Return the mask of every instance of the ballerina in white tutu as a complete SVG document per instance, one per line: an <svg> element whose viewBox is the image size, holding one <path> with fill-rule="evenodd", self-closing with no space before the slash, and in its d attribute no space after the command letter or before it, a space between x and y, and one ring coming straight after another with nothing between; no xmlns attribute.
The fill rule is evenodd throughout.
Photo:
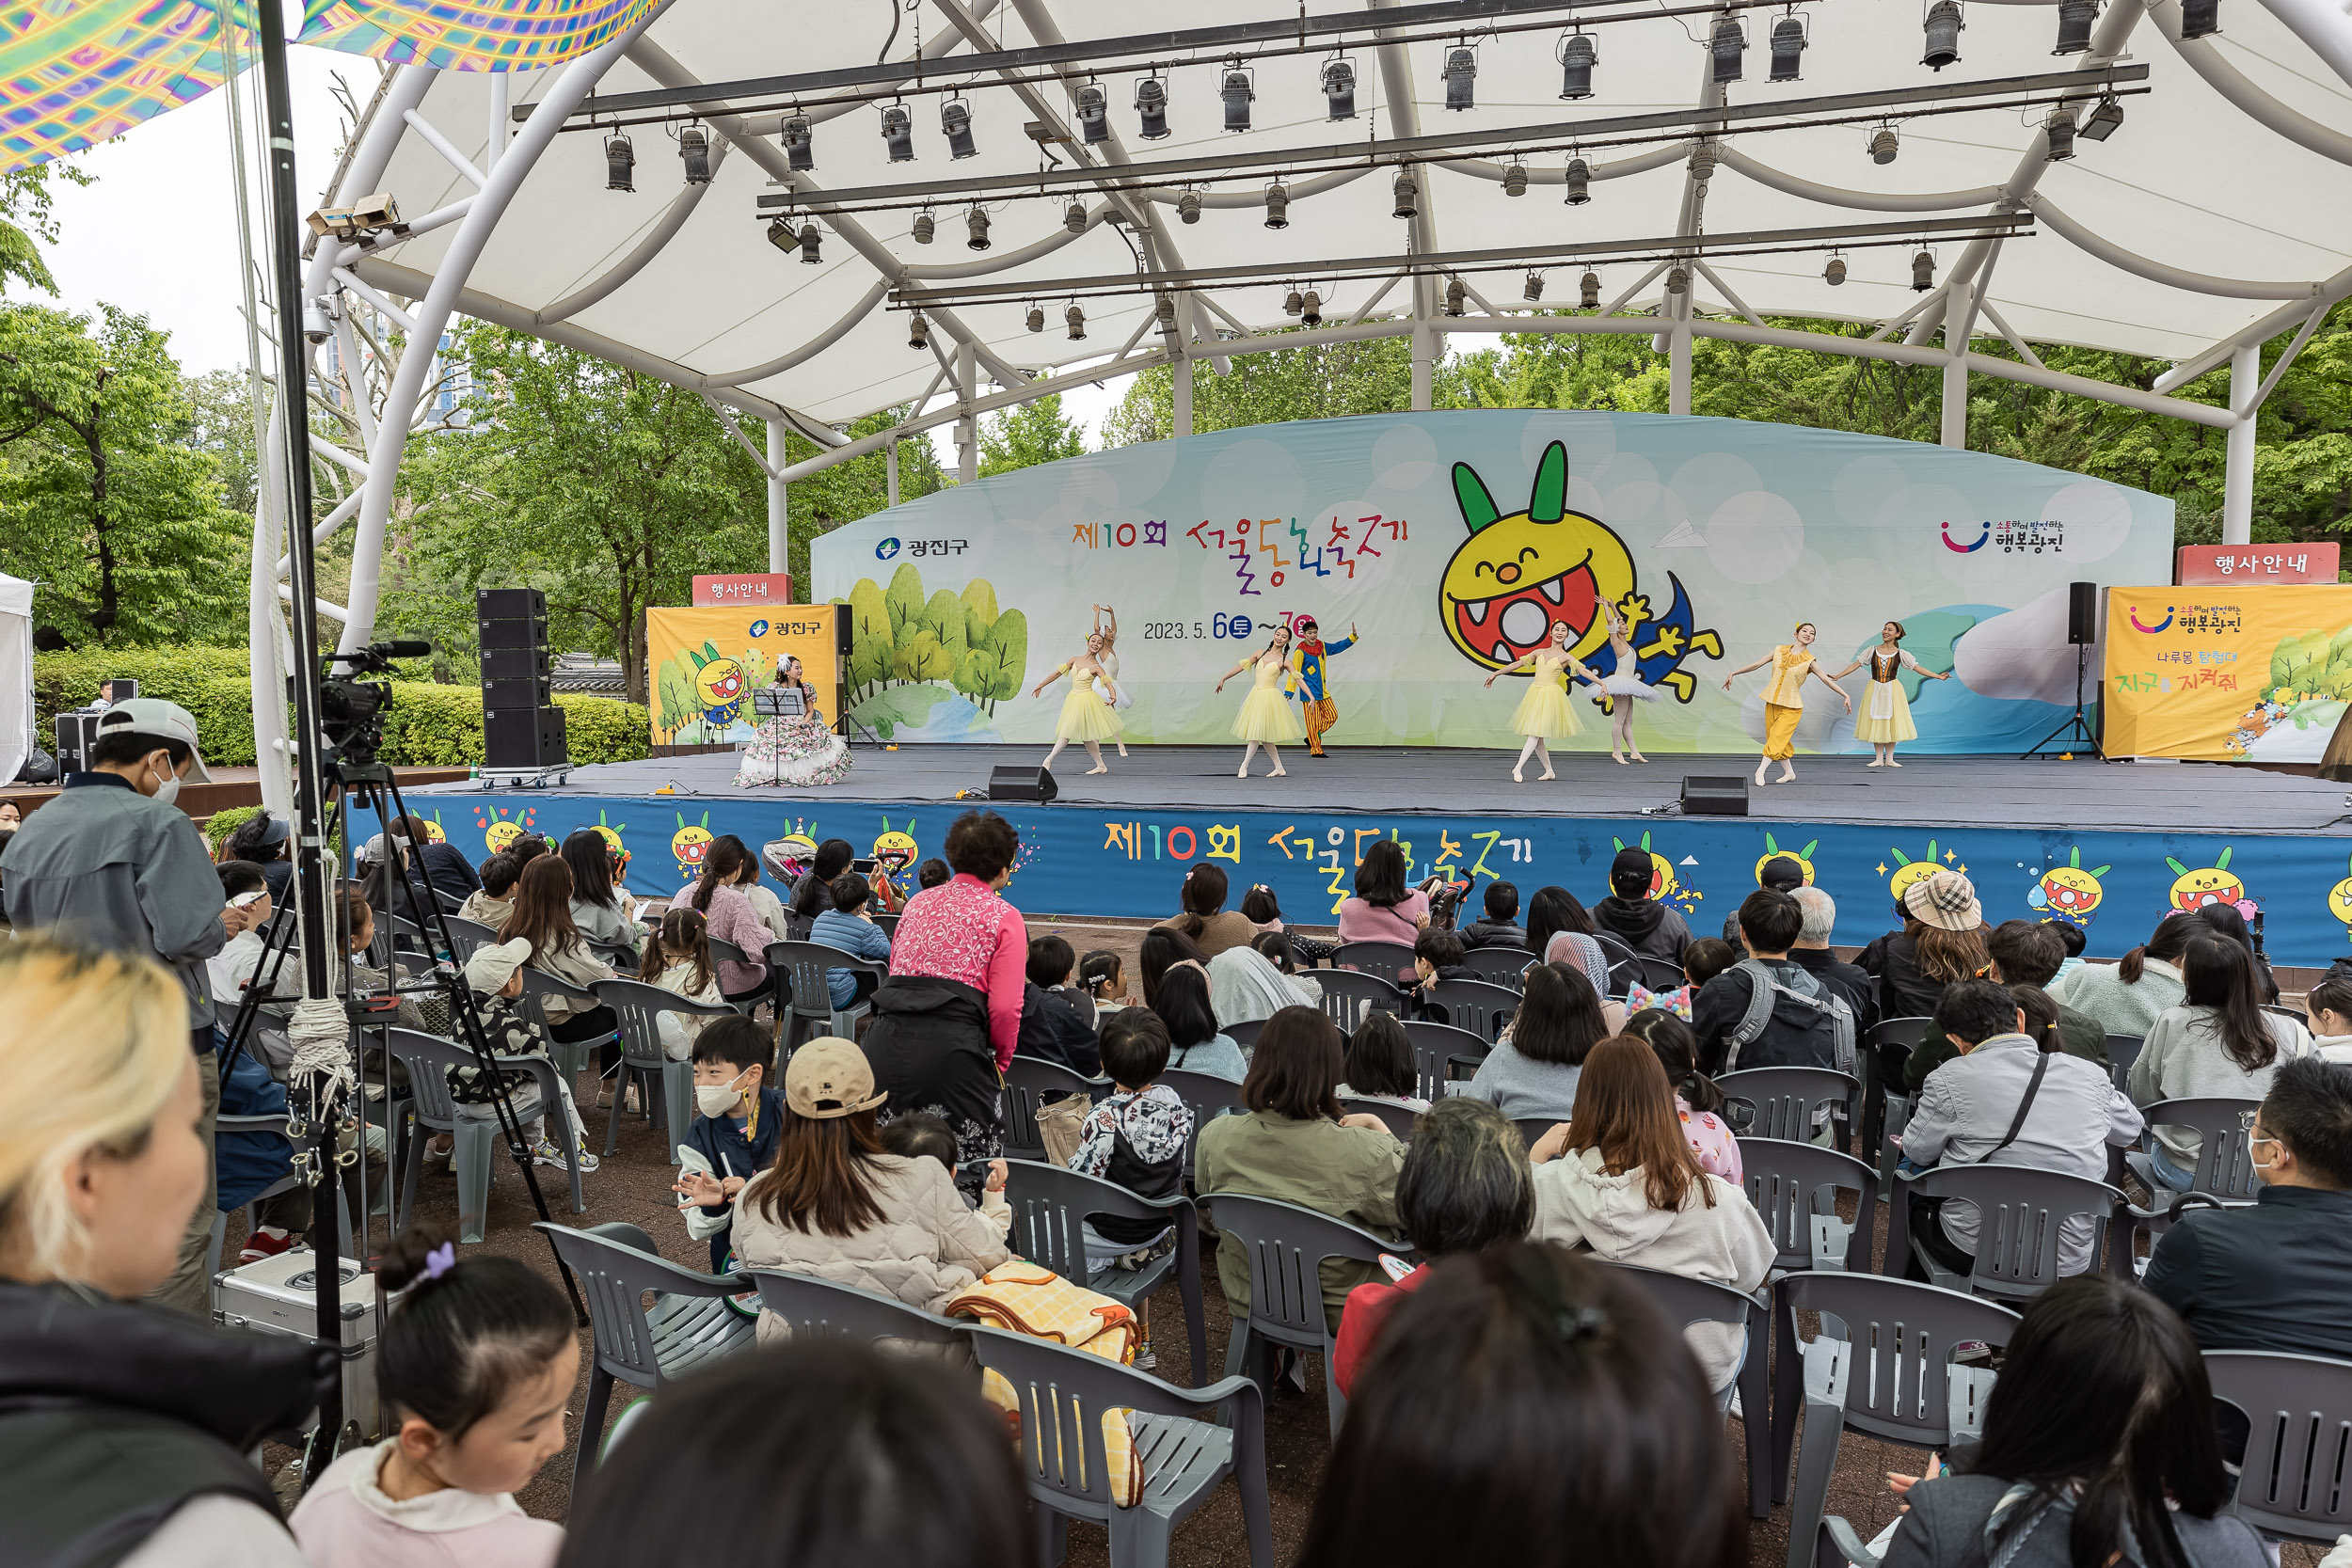
<svg viewBox="0 0 2352 1568"><path fill-rule="evenodd" d="M1615 659L1611 674L1597 680L1598 689L1609 697L1612 719L1612 757L1618 764L1646 763L1647 759L1639 752L1632 736L1633 702L1655 701L1659 689L1640 680L1629 627L1613 604L1604 603L1601 607L1608 626L1609 643Z"/></svg>
<svg viewBox="0 0 2352 1568"><path fill-rule="evenodd" d="M1581 728L1565 689L1565 673L1571 673L1598 685L1602 678L1568 653L1573 632L1565 622L1553 623L1548 643L1490 674L1484 684L1490 689L1496 679L1528 666L1534 670L1533 684L1512 717L1511 728L1526 739L1513 772L1514 782L1523 783L1523 768L1532 754L1541 759L1544 780L1555 777L1547 742L1575 736Z"/></svg>
<svg viewBox="0 0 2352 1568"><path fill-rule="evenodd" d="M1873 744L1875 757L1869 768L1903 766L1893 758L1897 743L1917 738L1917 733L1899 677L1902 669L1909 669L1923 679L1948 680L1951 674L1924 670L1914 656L1899 646L1907 631L1900 622L1889 621L1883 626L1882 642L1828 678L1835 683L1867 663L1871 672L1861 716L1855 721L1855 737Z"/></svg>
<svg viewBox="0 0 2352 1568"><path fill-rule="evenodd" d="M1055 743L1043 762L1049 768L1061 750L1073 742L1081 744L1095 766L1088 770L1089 776L1108 772L1100 751L1101 740L1117 738L1124 729L1114 703L1115 684L1105 682L1100 659L1104 642L1100 631L1089 635L1085 653L1062 663L1032 689L1032 697L1041 695L1045 687L1068 674L1073 684L1057 718ZM1108 684L1110 695L1101 688Z"/></svg>
<svg viewBox="0 0 2352 1568"><path fill-rule="evenodd" d="M1098 672L1094 684L1097 693L1117 711L1122 713L1132 706L1132 691L1120 681L1120 660L1115 647L1118 632L1115 610L1107 606L1092 606L1096 615L1090 646L1100 643L1095 656ZM1119 756L1124 760L1128 754L1124 744L1122 733L1114 737Z"/></svg>

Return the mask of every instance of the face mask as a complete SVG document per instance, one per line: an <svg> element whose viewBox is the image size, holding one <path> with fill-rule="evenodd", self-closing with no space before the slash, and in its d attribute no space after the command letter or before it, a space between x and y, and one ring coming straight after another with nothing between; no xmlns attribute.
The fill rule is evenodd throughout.
<svg viewBox="0 0 2352 1568"><path fill-rule="evenodd" d="M747 1069L727 1085L719 1086L700 1085L695 1088L696 1106L707 1117L714 1118L730 1114L736 1107L742 1094L738 1086L749 1069Z"/></svg>
<svg viewBox="0 0 2352 1568"><path fill-rule="evenodd" d="M168 753L164 753L166 760L162 781L151 797L160 803L168 805L174 802L179 792L182 781L169 766Z"/></svg>
<svg viewBox="0 0 2352 1568"><path fill-rule="evenodd" d="M2249 1136L2249 1163L2256 1172L2265 1173L2274 1167L2276 1161L2263 1162L2252 1157L2252 1148L2264 1145L2275 1145L2278 1141L2273 1138Z"/></svg>

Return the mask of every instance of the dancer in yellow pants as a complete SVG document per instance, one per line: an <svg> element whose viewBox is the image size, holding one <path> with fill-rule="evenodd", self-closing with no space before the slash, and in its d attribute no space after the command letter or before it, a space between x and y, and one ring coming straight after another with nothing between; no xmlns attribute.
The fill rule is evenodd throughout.
<svg viewBox="0 0 2352 1568"><path fill-rule="evenodd" d="M1851 698L1817 667L1811 649L1818 634L1812 622L1798 623L1790 643L1775 646L1771 655L1727 673L1723 685L1728 691L1736 676L1769 666L1772 673L1763 694L1766 716L1766 738L1754 783L1766 785L1768 766L1776 759L1783 767L1776 783L1794 783L1793 756L1795 733L1803 713L1802 688L1808 677L1819 679L1837 692L1848 713L1851 712Z"/></svg>

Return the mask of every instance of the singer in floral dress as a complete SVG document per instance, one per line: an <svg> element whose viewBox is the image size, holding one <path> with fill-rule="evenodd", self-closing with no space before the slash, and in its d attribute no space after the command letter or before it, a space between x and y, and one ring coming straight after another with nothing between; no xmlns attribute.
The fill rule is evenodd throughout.
<svg viewBox="0 0 2352 1568"><path fill-rule="evenodd" d="M851 760L846 742L828 729L817 704L815 688L804 681L801 659L787 656L769 691L776 697L777 712L763 720L755 736L745 751L735 780L737 786L783 785L806 788L840 782L850 771Z"/></svg>

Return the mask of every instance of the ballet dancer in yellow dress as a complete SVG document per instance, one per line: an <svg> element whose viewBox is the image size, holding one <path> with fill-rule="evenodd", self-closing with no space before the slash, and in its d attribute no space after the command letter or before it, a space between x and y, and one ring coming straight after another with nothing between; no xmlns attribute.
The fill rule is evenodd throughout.
<svg viewBox="0 0 2352 1568"><path fill-rule="evenodd" d="M1248 778L1249 764L1261 745L1273 764L1269 777L1287 776L1279 757L1278 743L1295 743L1304 737L1301 719L1286 689L1292 679L1289 658L1292 637L1288 626L1277 626L1269 643L1260 654L1245 658L1216 683L1220 693L1229 680L1254 666L1253 682L1231 732L1248 743L1237 778Z"/></svg>
<svg viewBox="0 0 2352 1568"><path fill-rule="evenodd" d="M1871 672L1863 712L1855 725L1855 737L1873 744L1875 758L1867 767L1901 767L1893 757L1896 745L1918 736L1899 678L1900 671L1907 668L1924 679L1947 680L1951 674L1924 670L1914 656L1899 646L1907 631L1900 622L1889 621L1883 626L1882 643L1828 678L1836 683L1867 662Z"/></svg>
<svg viewBox="0 0 2352 1568"><path fill-rule="evenodd" d="M1089 776L1108 772L1101 752L1100 742L1120 736L1123 728L1111 696L1097 688L1104 673L1099 661L1105 643L1100 631L1089 636L1086 652L1063 663L1032 689L1032 697L1039 696L1046 686L1067 674L1073 683L1057 721L1056 740L1043 764L1048 768L1063 748L1073 742L1080 743L1095 765L1088 770Z"/></svg>
<svg viewBox="0 0 2352 1568"><path fill-rule="evenodd" d="M1775 783L1794 783L1793 755L1795 732L1803 712L1802 688L1808 677L1821 680L1838 694L1849 714L1853 706L1849 695L1818 668L1811 647L1818 634L1812 622L1798 623L1790 643L1776 646L1770 655L1726 674L1723 688L1728 692L1736 676L1771 665L1772 673L1764 692L1767 736L1754 783L1763 786L1771 761L1779 760L1783 769Z"/></svg>
<svg viewBox="0 0 2352 1568"><path fill-rule="evenodd" d="M1516 783L1523 783L1523 768L1531 754L1541 759L1544 781L1554 777L1548 741L1574 736L1581 728L1565 689L1564 671L1598 685L1601 677L1567 652L1574 634L1565 622L1553 624L1548 643L1490 674L1484 684L1490 689L1498 677L1532 666L1534 674L1530 689L1510 720L1512 729L1526 739L1512 774Z"/></svg>

